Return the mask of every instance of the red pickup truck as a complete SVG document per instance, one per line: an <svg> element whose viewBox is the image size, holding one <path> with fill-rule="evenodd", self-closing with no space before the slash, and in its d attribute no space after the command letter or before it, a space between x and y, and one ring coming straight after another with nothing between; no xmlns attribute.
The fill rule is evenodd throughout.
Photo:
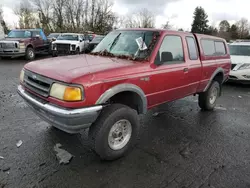
<svg viewBox="0 0 250 188"><path fill-rule="evenodd" d="M104 160L114 160L126 154L136 141L139 129L138 114L144 114L150 109L161 104L195 94L199 94L199 106L204 110L213 110L217 99L221 94L222 83L227 80L231 66L231 62L228 48L224 39L204 35L165 30L149 29L124 29L110 32L90 54L84 54L76 56L67 56L41 60L26 64L20 75L20 84L17 91L40 117L55 127L68 133L78 133L82 130L89 128L89 137L91 148Z"/></svg>

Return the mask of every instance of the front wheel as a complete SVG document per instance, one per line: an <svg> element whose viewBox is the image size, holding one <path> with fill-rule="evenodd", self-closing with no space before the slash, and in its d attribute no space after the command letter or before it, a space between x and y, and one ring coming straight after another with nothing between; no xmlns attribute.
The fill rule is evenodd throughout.
<svg viewBox="0 0 250 188"><path fill-rule="evenodd" d="M219 83L217 81L213 81L212 83L206 92L199 94L199 105L201 109L206 110L208 111L213 110L216 105L216 102L219 96L221 88Z"/></svg>
<svg viewBox="0 0 250 188"><path fill-rule="evenodd" d="M95 123L91 126L89 134L90 143L92 148L102 159L107 160L114 160L119 158L123 156L131 149L135 142L137 138L139 130L139 123L138 116L136 111L124 105L120 104L114 104L105 108L101 113L99 117Z"/></svg>
<svg viewBox="0 0 250 188"><path fill-rule="evenodd" d="M58 55L57 51L52 51L52 57L57 57Z"/></svg>
<svg viewBox="0 0 250 188"><path fill-rule="evenodd" d="M28 47L26 50L26 52L25 56L26 60L30 60L28 61L33 60L35 59L35 52L33 48L32 47Z"/></svg>

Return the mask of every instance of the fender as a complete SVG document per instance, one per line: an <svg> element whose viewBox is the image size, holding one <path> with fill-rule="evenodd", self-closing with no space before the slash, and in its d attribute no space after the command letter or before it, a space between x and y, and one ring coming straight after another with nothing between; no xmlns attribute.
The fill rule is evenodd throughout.
<svg viewBox="0 0 250 188"><path fill-rule="evenodd" d="M32 43L27 43L26 45L25 43L25 48L26 50L28 46L31 46L34 50L34 47Z"/></svg>
<svg viewBox="0 0 250 188"><path fill-rule="evenodd" d="M141 113L146 114L147 110L147 99L145 94L141 88L133 84L119 84L109 89L103 93L97 101L96 104L104 104L106 102L112 97L117 94L121 92L128 91L134 92L135 93L139 95L142 101L142 106Z"/></svg>
<svg viewBox="0 0 250 188"><path fill-rule="evenodd" d="M223 75L223 82L224 80L224 70L220 67L216 69L212 75L207 85L203 91L204 92L206 92L210 85L211 85L212 81L218 73L222 73Z"/></svg>

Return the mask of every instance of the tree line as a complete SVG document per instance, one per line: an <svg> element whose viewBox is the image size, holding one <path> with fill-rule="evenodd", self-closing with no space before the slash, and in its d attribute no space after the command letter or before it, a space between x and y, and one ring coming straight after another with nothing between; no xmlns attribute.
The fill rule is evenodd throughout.
<svg viewBox="0 0 250 188"><path fill-rule="evenodd" d="M209 19L208 21L208 16L205 11L202 7L196 7L193 18L194 18L192 25L192 27L191 32L205 34L221 37L226 39L227 41L239 39L250 39L250 35L249 30L250 28L248 20L246 18L242 18L238 21L235 23L231 25L230 24L227 20L222 20L219 24L218 28L211 26L208 25Z"/></svg>
<svg viewBox="0 0 250 188"><path fill-rule="evenodd" d="M77 32L92 31L99 34L106 34L113 29L122 28L155 28L155 17L154 13L147 9L142 9L124 16L119 16L112 11L113 5L114 5L112 0L24 0L14 9L14 13L18 16L18 28L24 29L27 28L43 28L46 34L53 32ZM226 20L221 21L218 28L214 26L209 25L208 15L202 7L196 7L194 11L193 20L191 27L191 32L212 35L222 37L228 41L238 39L250 39L249 27L249 23L247 19L243 18L232 25ZM3 12L0 6L0 21L6 34L8 30L7 26L3 19ZM165 29L173 29L173 25L170 18L161 27ZM180 27L179 31L184 31Z"/></svg>

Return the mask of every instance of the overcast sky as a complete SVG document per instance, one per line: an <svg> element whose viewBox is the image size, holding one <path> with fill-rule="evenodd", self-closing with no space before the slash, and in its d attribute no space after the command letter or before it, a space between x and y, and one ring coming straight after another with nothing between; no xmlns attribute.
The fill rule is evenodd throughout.
<svg viewBox="0 0 250 188"><path fill-rule="evenodd" d="M196 6L202 6L205 10L207 12L210 24L216 25L220 21L226 19L232 23L241 18L244 17L250 20L250 12L249 14L250 0L114 0L115 3L113 8L116 13L120 14L124 14L135 11L141 8L147 8L153 12L156 16L156 26L159 27L165 22L169 19L171 24L176 28L182 28L186 30L190 29L193 17L193 13ZM17 17L13 13L12 9L19 4L20 0L1 0L0 3L3 7L4 13L4 17L8 24L12 25L17 22Z"/></svg>

